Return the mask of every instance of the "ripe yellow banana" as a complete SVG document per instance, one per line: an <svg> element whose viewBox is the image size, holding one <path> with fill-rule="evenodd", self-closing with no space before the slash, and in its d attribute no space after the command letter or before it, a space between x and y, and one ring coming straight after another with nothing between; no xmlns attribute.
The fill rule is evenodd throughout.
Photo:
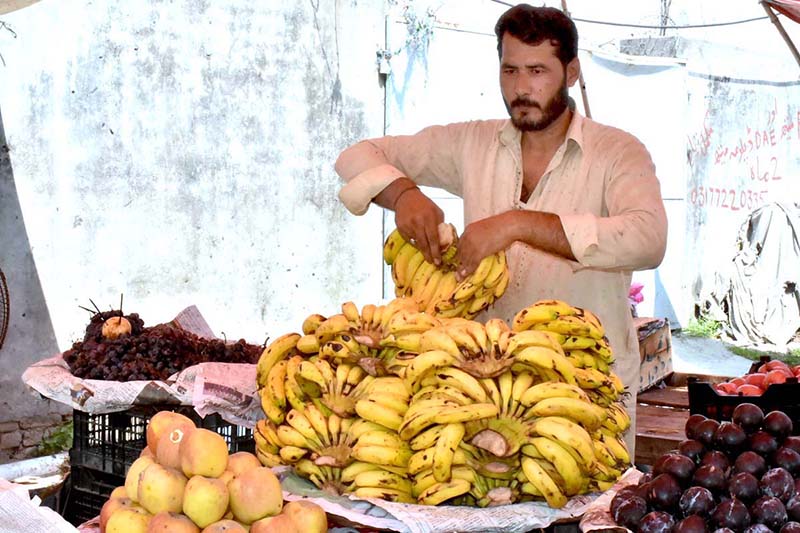
<svg viewBox="0 0 800 533"><path fill-rule="evenodd" d="M419 503L426 505L438 505L450 499L468 493L472 485L468 481L461 479L453 479L449 482L437 483L428 488L419 495L417 499Z"/></svg>
<svg viewBox="0 0 800 533"><path fill-rule="evenodd" d="M354 459L375 464L402 467L407 467L411 452L407 447L388 447L371 445L367 446L363 446L355 445L352 450L351 455Z"/></svg>
<svg viewBox="0 0 800 533"><path fill-rule="evenodd" d="M429 301L424 311L429 314L435 314L436 307L445 302L450 300L459 282L458 282L454 271L450 271L444 273L441 279Z"/></svg>
<svg viewBox="0 0 800 533"><path fill-rule="evenodd" d="M484 279L483 285L487 288L495 288L501 281L503 276L508 274L506 255L505 252L501 251L496 254L494 263Z"/></svg>
<svg viewBox="0 0 800 533"><path fill-rule="evenodd" d="M403 422L403 416L396 411L382 404L365 399L357 401L355 405L356 412L362 419L370 421L395 431L398 430Z"/></svg>
<svg viewBox="0 0 800 533"><path fill-rule="evenodd" d="M572 384L576 384L575 368L563 354L553 350L536 346L532 346L519 350L515 355L515 361L533 366L534 370L541 368L551 370L555 370L561 377L564 382Z"/></svg>
<svg viewBox="0 0 800 533"><path fill-rule="evenodd" d="M552 439L562 445L568 452L572 450L576 452L576 458L586 471L592 471L596 463L591 437L584 428L568 419L561 417L551 416L537 419L532 422L533 431L538 435Z"/></svg>
<svg viewBox="0 0 800 533"><path fill-rule="evenodd" d="M545 437L536 437L531 440L531 442L545 459L552 463L564 482L563 490L566 496L574 495L579 493L583 484L584 478L584 474L580 467L571 454L566 451L558 442Z"/></svg>
<svg viewBox="0 0 800 533"><path fill-rule="evenodd" d="M607 410L586 401L574 398L552 397L543 399L530 407L528 413L538 417L558 416L570 419L580 424L589 431L599 428L607 416Z"/></svg>
<svg viewBox="0 0 800 533"><path fill-rule="evenodd" d="M503 415L507 414L511 404L512 398L512 392L514 379L513 374L510 370L507 370L497 378L498 387L500 392L501 402L502 406L499 412Z"/></svg>
<svg viewBox="0 0 800 533"><path fill-rule="evenodd" d="M328 431L328 425L326 416L321 412L317 406L312 403L305 405L304 415L311 424L323 445L328 446L333 445L331 436Z"/></svg>
<svg viewBox="0 0 800 533"><path fill-rule="evenodd" d="M550 507L555 508L560 508L567 504L568 499L560 489L556 483L540 465L535 459L528 457L523 457L521 461L523 471L528 480L545 499Z"/></svg>
<svg viewBox="0 0 800 533"><path fill-rule="evenodd" d="M346 302L342 303L341 307L342 313L349 322L354 326L359 326L361 323L361 318L358 307L351 300Z"/></svg>
<svg viewBox="0 0 800 533"><path fill-rule="evenodd" d="M487 392L488 398L497 406L499 410L503 410L503 402L502 397L495 381L495 379L489 378L483 378L479 380L483 387Z"/></svg>
<svg viewBox="0 0 800 533"><path fill-rule="evenodd" d="M367 499L372 498L401 503L416 503L416 499L411 494L407 492L394 489L370 487L358 487L353 493L356 497Z"/></svg>
<svg viewBox="0 0 800 533"><path fill-rule="evenodd" d="M304 335L313 335L316 331L320 324L326 320L326 317L320 314L315 313L307 316L304 320L302 324L302 331Z"/></svg>
<svg viewBox="0 0 800 533"><path fill-rule="evenodd" d="M435 295L440 284L445 277L445 272L439 268L435 268L434 270L427 279L424 285L420 286L415 286L412 296L420 310L426 310Z"/></svg>
<svg viewBox="0 0 800 533"><path fill-rule="evenodd" d="M367 487L398 490L404 493L412 493L412 487L411 482L407 477L382 469L364 471L355 476L353 480L353 485L358 488Z"/></svg>
<svg viewBox="0 0 800 533"><path fill-rule="evenodd" d="M327 343L334 339L341 334L350 333L352 328L352 325L348 319L342 314L336 314L328 318L318 326L314 334L317 338L319 344L321 348Z"/></svg>
<svg viewBox="0 0 800 533"><path fill-rule="evenodd" d="M414 274L405 292L405 295L419 302L419 296L424 292L429 281L433 275L433 274L439 270L435 264L423 261Z"/></svg>
<svg viewBox="0 0 800 533"><path fill-rule="evenodd" d="M528 407L538 402L548 398L573 398L585 401L590 401L587 395L581 388L574 384L548 381L548 382L539 383L532 386L525 391L520 398L520 403L524 406Z"/></svg>
<svg viewBox="0 0 800 533"><path fill-rule="evenodd" d="M519 332L530 329L534 324L555 320L562 316L569 316L577 314L577 310L573 307L565 302L557 300L542 300L519 311L512 320L512 329Z"/></svg>
<svg viewBox="0 0 800 533"><path fill-rule="evenodd" d="M356 444L360 446L402 447L406 445L404 441L402 441L396 433L387 429L386 430L374 431L368 431L360 435Z"/></svg>
<svg viewBox="0 0 800 533"><path fill-rule="evenodd" d="M509 410L509 416L516 417L524 411L524 406L521 405L521 400L523 393L529 389L533 383L537 380L538 376L532 372L526 371L516 375L512 389L512 398Z"/></svg>
<svg viewBox="0 0 800 533"><path fill-rule="evenodd" d="M318 353L320 349L319 343L315 335L311 334L306 334L298 340L296 347L301 353L309 355Z"/></svg>
<svg viewBox="0 0 800 533"><path fill-rule="evenodd" d="M534 324L531 329L549 331L567 336L588 337L598 340L603 338L603 332L593 324L577 316L562 316L557 319L552 321Z"/></svg>
<svg viewBox="0 0 800 533"><path fill-rule="evenodd" d="M451 477L451 470L455 452L463 438L465 430L463 423L452 423L445 426L434 448L433 461L433 473L436 480L440 482L449 481Z"/></svg>
<svg viewBox="0 0 800 533"><path fill-rule="evenodd" d="M406 416L399 429L399 433L402 439L408 441L431 425L464 422L497 416L498 410L494 404L485 403L465 406L449 405L428 409L413 416Z"/></svg>
<svg viewBox="0 0 800 533"><path fill-rule="evenodd" d="M437 442L445 426L438 425L430 428L420 433L409 442L410 449L416 452L430 448L432 448Z"/></svg>
<svg viewBox="0 0 800 533"><path fill-rule="evenodd" d="M448 352L441 350L432 350L421 353L408 365L404 379L406 386L411 394L417 391L421 380L428 372L453 365L456 361L454 356Z"/></svg>
<svg viewBox="0 0 800 533"><path fill-rule="evenodd" d="M257 364L257 383L262 384L266 383L266 377L271 369L279 361L285 359L294 352L297 342L302 336L296 333L289 333L279 337L269 344L262 353Z"/></svg>
<svg viewBox="0 0 800 533"><path fill-rule="evenodd" d="M407 243L398 230L395 228L387 237L384 243L383 250L383 257L384 261L387 265L391 265L394 261L401 247Z"/></svg>
<svg viewBox="0 0 800 533"><path fill-rule="evenodd" d="M293 464L302 459L305 455L309 453L309 449L300 448L292 446L284 446L280 448L279 453L280 457L288 464Z"/></svg>
<svg viewBox="0 0 800 533"><path fill-rule="evenodd" d="M483 387L477 378L462 370L454 367L446 367L435 371L434 376L441 385L452 387L460 391L468 396L477 403L486 403L490 401Z"/></svg>
<svg viewBox="0 0 800 533"><path fill-rule="evenodd" d="M515 354L522 349L529 347L539 347L552 350L563 354L563 350L559 342L558 335L550 332L531 330L524 330L526 331L515 332L509 336L507 351L508 353Z"/></svg>
<svg viewBox="0 0 800 533"><path fill-rule="evenodd" d="M286 375L287 365L287 360L281 360L274 365L267 375L266 389L267 388L270 396L278 408L283 409L286 405L286 399L284 383Z"/></svg>
<svg viewBox="0 0 800 533"><path fill-rule="evenodd" d="M283 424L277 427L276 434L281 446L292 446L298 448L303 448L311 450L317 450L321 449L321 446L317 446L313 441L307 438L293 427Z"/></svg>

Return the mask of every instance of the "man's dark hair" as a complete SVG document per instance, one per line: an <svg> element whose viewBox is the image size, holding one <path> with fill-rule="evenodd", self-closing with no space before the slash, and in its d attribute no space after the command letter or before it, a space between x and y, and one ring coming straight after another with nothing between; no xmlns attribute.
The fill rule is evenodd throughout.
<svg viewBox="0 0 800 533"><path fill-rule="evenodd" d="M537 45L547 40L553 45L558 47L556 55L564 66L577 56L578 46L578 33L574 22L561 11L555 8L547 7L536 7L526 4L518 4L501 15L495 27L495 32L498 40L497 44L498 54L502 59L502 42L503 36L506 32L530 45Z"/></svg>

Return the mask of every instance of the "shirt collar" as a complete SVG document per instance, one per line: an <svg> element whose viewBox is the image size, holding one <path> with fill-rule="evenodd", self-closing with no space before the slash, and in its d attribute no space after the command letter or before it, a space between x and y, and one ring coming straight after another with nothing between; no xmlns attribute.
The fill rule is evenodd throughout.
<svg viewBox="0 0 800 533"><path fill-rule="evenodd" d="M575 101L570 97L569 100L569 106L573 112L573 116L567 131L566 140L572 140L582 152L583 150L583 123L585 119L575 108ZM507 119L499 132L499 139L503 145L508 146L519 145L522 132L515 127L509 118Z"/></svg>

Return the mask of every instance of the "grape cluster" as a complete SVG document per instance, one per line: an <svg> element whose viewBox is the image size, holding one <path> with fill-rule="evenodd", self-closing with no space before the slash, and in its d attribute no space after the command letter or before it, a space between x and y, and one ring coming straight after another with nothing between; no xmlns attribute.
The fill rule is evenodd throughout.
<svg viewBox="0 0 800 533"><path fill-rule="evenodd" d="M227 343L218 339L206 339L168 324L162 324L147 328L143 326L143 322L136 314L126 315L132 326L132 333L115 339L104 339L100 333L103 321L113 316L123 316L118 312L108 312L95 315L87 328L84 340L76 342L62 355L74 376L82 378L121 381L146 380L165 380L171 375L193 365L205 362L256 363L264 347L251 344L241 339L234 343ZM99 315L108 315L103 318L95 318Z"/></svg>

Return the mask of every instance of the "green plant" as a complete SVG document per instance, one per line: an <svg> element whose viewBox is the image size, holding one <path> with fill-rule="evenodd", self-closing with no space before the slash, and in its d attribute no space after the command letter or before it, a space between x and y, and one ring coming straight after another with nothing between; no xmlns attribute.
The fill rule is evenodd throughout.
<svg viewBox="0 0 800 533"><path fill-rule="evenodd" d="M693 337L713 338L717 337L721 326L720 322L705 316L701 316L696 319L691 319L683 331L686 335Z"/></svg>
<svg viewBox="0 0 800 533"><path fill-rule="evenodd" d="M37 451L40 456L50 455L59 452L68 450L71 447L73 438L73 422L70 421L63 424L56 429L48 436L43 439L40 443Z"/></svg>
<svg viewBox="0 0 800 533"><path fill-rule="evenodd" d="M752 348L748 348L735 346L727 346L727 349L731 352L742 357L755 361L759 361L761 356L768 356L774 360L780 360L792 366L800 364L800 349L791 350L787 353L765 350L760 350Z"/></svg>

